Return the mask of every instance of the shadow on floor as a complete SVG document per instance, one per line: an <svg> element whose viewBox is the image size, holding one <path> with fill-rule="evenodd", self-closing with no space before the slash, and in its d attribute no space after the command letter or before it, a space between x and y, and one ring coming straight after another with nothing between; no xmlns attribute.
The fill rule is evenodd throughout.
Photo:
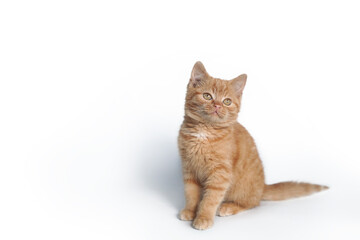
<svg viewBox="0 0 360 240"><path fill-rule="evenodd" d="M183 182L182 179L181 162L177 148L176 139L162 139L157 141L153 139L146 147L142 153L143 164L141 168L144 183L146 187L153 190L170 202L176 209L178 211L183 208L184 204Z"/></svg>

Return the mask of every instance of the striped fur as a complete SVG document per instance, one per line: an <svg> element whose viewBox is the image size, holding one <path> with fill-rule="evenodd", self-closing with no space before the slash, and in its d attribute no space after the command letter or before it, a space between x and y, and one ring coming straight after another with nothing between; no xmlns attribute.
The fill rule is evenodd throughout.
<svg viewBox="0 0 360 240"><path fill-rule="evenodd" d="M246 75L244 74L230 81L214 78L209 75L201 62L197 62L194 66L187 90L185 106L185 117L179 133L178 142L182 163L185 192L186 206L180 213L180 220L193 220L193 227L201 230L211 227L216 213L220 216L228 216L258 206L261 200L279 200L308 195L312 193L326 189L327 187L313 184L303 183L287 182L270 185L265 185L263 166L253 139L244 127L236 121L240 109L242 93L246 82ZM228 106L222 103L227 97L233 102ZM204 98L203 93L211 94L212 99L208 100Z"/></svg>

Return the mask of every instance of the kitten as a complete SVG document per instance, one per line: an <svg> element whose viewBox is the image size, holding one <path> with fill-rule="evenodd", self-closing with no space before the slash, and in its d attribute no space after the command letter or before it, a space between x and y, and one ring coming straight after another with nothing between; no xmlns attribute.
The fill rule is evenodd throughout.
<svg viewBox="0 0 360 240"><path fill-rule="evenodd" d="M201 62L197 62L193 68L187 89L184 120L179 133L178 142L182 163L186 203L185 207L180 213L180 219L193 221L193 227L200 230L207 229L213 225L215 214L219 216L228 216L258 206L261 200L281 200L308 195L328 188L329 187L307 183L285 182L269 185L265 185L263 167L254 140L243 126L236 121L240 108L243 90L248 76L243 74L230 81L214 78L209 75Z"/></svg>

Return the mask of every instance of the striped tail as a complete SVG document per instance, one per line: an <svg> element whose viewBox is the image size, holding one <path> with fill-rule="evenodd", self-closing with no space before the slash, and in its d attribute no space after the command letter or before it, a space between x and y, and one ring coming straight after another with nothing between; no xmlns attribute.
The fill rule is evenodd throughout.
<svg viewBox="0 0 360 240"><path fill-rule="evenodd" d="M293 198L310 195L311 194L324 190L328 189L329 187L321 185L307 183L301 182L293 182L289 181L291 182L282 182L274 184L269 185L265 185L264 191L263 193L262 200L271 200L275 201L288 199Z"/></svg>

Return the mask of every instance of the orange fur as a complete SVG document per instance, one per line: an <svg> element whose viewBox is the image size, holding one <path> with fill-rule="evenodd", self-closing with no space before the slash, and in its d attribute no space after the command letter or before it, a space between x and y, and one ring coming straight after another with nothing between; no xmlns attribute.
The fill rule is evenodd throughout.
<svg viewBox="0 0 360 240"><path fill-rule="evenodd" d="M245 128L237 122L237 117L240 110L241 99L247 76L244 74L230 81L214 78L209 75L201 62L197 62L194 66L187 89L184 120L179 133L178 141L179 149L182 160L183 174L185 190L186 206L180 213L180 220L193 220L193 227L197 229L206 229L212 226L216 212L220 216L232 215L244 210L258 206L261 200L280 200L307 195L328 188L324 186L306 183L287 182L270 185L265 185L263 167L254 140ZM225 105L230 101L224 99L231 99L231 105Z"/></svg>

